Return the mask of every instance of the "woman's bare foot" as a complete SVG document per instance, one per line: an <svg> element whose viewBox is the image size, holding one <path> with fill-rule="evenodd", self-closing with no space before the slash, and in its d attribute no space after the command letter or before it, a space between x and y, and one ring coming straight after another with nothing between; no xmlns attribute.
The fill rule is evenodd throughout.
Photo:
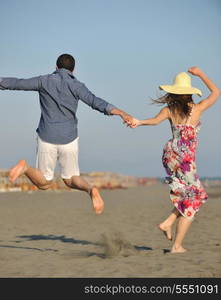
<svg viewBox="0 0 221 300"><path fill-rule="evenodd" d="M185 253L187 250L181 246L178 247L174 246L173 246L171 250L171 253Z"/></svg>
<svg viewBox="0 0 221 300"><path fill-rule="evenodd" d="M100 195L100 194L97 188L95 187L94 186L91 190L90 196L91 196L92 201L94 209L96 214L101 214L103 212L104 206L104 202Z"/></svg>
<svg viewBox="0 0 221 300"><path fill-rule="evenodd" d="M164 234L168 240L172 241L172 226L166 226L162 224L159 224L158 227Z"/></svg>
<svg viewBox="0 0 221 300"><path fill-rule="evenodd" d="M14 183L14 182L17 178L25 173L27 169L27 165L25 161L26 160L20 160L9 172L9 178L10 182Z"/></svg>

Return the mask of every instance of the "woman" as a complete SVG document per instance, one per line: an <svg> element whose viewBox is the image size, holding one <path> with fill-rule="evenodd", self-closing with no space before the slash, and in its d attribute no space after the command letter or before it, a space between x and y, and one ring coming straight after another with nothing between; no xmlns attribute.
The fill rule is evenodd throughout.
<svg viewBox="0 0 221 300"><path fill-rule="evenodd" d="M172 253L182 253L186 251L182 245L183 240L187 232L196 213L202 204L206 201L208 197L199 179L196 169L195 157L197 146L197 135L200 129L200 118L203 112L213 105L217 100L220 95L220 91L216 86L199 67L191 67L188 71L193 75L198 76L205 84L211 92L209 96L205 99L196 104L193 102L192 95L197 94L201 96L201 91L191 86L191 78L187 73L183 72L178 74L175 78L173 85L163 85L159 87L168 93L154 102L162 104L168 104L153 118L142 120L134 119L133 123L129 126L132 128L143 125L156 125L165 120L169 120L170 122L173 135L172 139L168 141L164 147L162 161L168 176L165 181L170 185L171 190L170 195L174 208L172 212L166 220L159 224L159 228L165 235L167 239L172 240L172 226L178 218L175 240L171 250Z"/></svg>

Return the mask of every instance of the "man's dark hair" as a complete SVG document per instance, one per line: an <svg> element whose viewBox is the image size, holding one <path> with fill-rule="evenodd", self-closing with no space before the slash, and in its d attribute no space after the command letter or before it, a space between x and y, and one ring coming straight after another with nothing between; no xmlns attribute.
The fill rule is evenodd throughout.
<svg viewBox="0 0 221 300"><path fill-rule="evenodd" d="M72 72L73 72L75 65L75 61L74 57L70 56L72 55L67 54L63 54L59 56L57 60L56 64L58 68L58 69L63 68L64 68Z"/></svg>

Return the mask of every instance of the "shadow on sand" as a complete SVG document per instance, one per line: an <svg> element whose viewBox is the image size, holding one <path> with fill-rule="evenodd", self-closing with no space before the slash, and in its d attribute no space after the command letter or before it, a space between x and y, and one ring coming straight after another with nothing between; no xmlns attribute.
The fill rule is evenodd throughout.
<svg viewBox="0 0 221 300"><path fill-rule="evenodd" d="M47 248L43 249L39 248L27 247L21 247L9 245L0 245L0 248L12 248L19 249L32 250L43 251L41 252L47 251L58 252L58 250L54 249Z"/></svg>
<svg viewBox="0 0 221 300"><path fill-rule="evenodd" d="M87 257L93 256L97 256L101 258L105 258L120 255L125 256L136 255L142 252L153 250L151 247L143 246L133 245L124 238L121 233L117 232L110 234L103 234L99 242L94 242L86 240L81 240L73 238L66 237L64 234L59 236L55 235L48 234L50 235L26 235L16 236L23 240L16 241L14 242L19 243L24 241L33 241L48 240L59 241L65 243L69 243L83 245L91 245L100 247L103 251L103 253L99 253L91 252L84 251L80 252L82 256Z"/></svg>
<svg viewBox="0 0 221 300"><path fill-rule="evenodd" d="M68 238L63 235L59 236L48 234L50 235L25 235L17 236L18 238L25 239L26 241L49 240L60 241L64 243L69 243L85 245L101 245L98 243L92 242L84 240L79 240L72 238ZM23 241L16 241L18 243Z"/></svg>

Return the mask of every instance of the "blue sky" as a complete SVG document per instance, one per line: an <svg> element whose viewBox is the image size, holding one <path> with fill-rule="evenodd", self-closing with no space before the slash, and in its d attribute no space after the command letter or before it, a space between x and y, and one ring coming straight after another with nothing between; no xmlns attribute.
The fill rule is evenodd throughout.
<svg viewBox="0 0 221 300"><path fill-rule="evenodd" d="M57 57L63 53L71 53L76 59L75 76L87 85L95 94L138 118L145 119L158 113L159 107L150 104L150 97L155 98L160 95L158 88L159 84L170 84L177 73L184 71L194 65L201 67L216 84L221 88L221 1L217 0L93 0L35 1L31 0L10 0L1 2L0 18L1 34L0 59L0 78L9 76L23 78L54 72ZM169 124L166 121L155 127L140 127L133 130L123 126L120 118L105 116L80 103L78 112L80 144L80 167L82 172L97 171L109 171L138 176L165 176L161 161L162 148L171 135ZM36 92L0 91L1 114L1 124L0 137L1 141L0 160L0 168L9 168L21 158L26 158L31 165L35 165L36 144L36 130L40 115L38 96ZM221 127L221 98L217 103L203 115L197 159L198 171L201 176L221 176L221 140L218 132ZM192 78L192 84L202 90L205 98L209 92L198 78ZM195 100L200 100L196 95Z"/></svg>

